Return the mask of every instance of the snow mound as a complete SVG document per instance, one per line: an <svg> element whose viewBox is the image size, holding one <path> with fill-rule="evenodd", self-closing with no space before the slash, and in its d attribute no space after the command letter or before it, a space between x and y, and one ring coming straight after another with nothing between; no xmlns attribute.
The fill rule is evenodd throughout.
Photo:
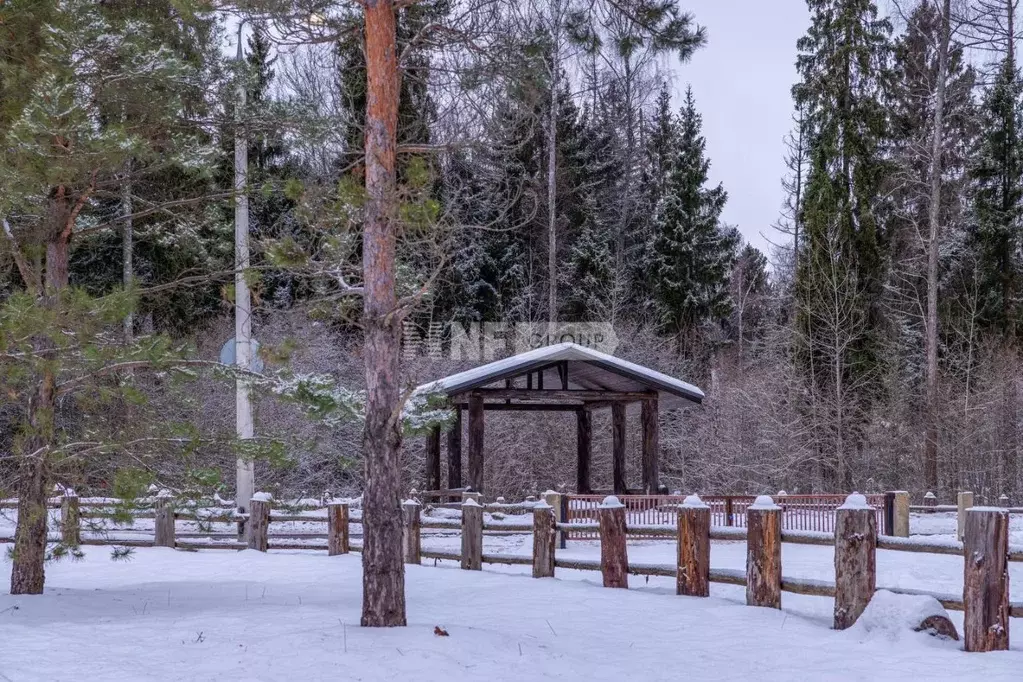
<svg viewBox="0 0 1023 682"><path fill-rule="evenodd" d="M875 637L896 641L907 633L920 630L921 626L928 618L935 617L948 618L948 613L936 598L931 596L899 594L886 590L877 590L865 610L851 629Z"/></svg>
<svg viewBox="0 0 1023 682"><path fill-rule="evenodd" d="M755 510L762 510L766 511L779 510L779 506L775 504L771 496L767 495L758 495L753 504L748 507L748 509Z"/></svg>
<svg viewBox="0 0 1023 682"><path fill-rule="evenodd" d="M865 495L855 492L849 495L848 495L845 501L838 509L851 510L869 510L873 508L868 503Z"/></svg>
<svg viewBox="0 0 1023 682"><path fill-rule="evenodd" d="M624 507L618 497L612 495L604 498L600 506L602 508L609 509L616 508L620 508Z"/></svg>
<svg viewBox="0 0 1023 682"><path fill-rule="evenodd" d="M257 492L253 494L251 499L254 501L268 502L272 502L272 495L267 492Z"/></svg>
<svg viewBox="0 0 1023 682"><path fill-rule="evenodd" d="M680 506L684 508L696 508L703 509L710 508L701 499L697 494L691 494L686 497Z"/></svg>

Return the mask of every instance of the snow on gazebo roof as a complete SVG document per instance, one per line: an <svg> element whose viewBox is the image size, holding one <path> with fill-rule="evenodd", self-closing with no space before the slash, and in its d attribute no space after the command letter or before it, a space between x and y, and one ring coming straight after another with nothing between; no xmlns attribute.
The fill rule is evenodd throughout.
<svg viewBox="0 0 1023 682"><path fill-rule="evenodd" d="M569 390L620 392L656 391L662 406L671 407L683 400L700 403L706 395L698 387L644 366L573 343L565 343L542 347L458 373L419 386L415 393L430 393L441 392L452 397L502 380L542 371L547 387L562 387L562 378L559 374L559 365L567 367Z"/></svg>

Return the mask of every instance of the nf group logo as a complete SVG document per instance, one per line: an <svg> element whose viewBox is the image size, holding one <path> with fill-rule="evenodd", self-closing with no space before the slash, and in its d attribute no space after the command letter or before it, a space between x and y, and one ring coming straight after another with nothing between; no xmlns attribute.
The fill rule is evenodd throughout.
<svg viewBox="0 0 1023 682"><path fill-rule="evenodd" d="M403 354L406 359L421 357L479 362L487 362L543 347L569 342L612 355L619 344L612 323L589 322L567 323L533 322L493 322L445 325L440 323L432 323L425 329L407 321L403 329Z"/></svg>

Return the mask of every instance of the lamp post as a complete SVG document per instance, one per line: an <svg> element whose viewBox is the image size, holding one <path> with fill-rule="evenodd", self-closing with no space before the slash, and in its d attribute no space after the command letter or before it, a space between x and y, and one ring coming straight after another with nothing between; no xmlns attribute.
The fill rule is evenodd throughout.
<svg viewBox="0 0 1023 682"><path fill-rule="evenodd" d="M242 42L245 19L239 23L236 61L239 71L237 94L236 122L234 147L235 155L234 189L235 201L235 359L237 367L243 372L250 371L252 346L251 297L246 276L250 264L249 245L249 218L247 190L248 160L243 110L246 104L246 92L244 74L244 59ZM254 435L253 417L249 384L242 376L236 379L236 436L241 441L252 439ZM254 493L254 461L243 454L236 460L236 493L235 502L237 511L243 514L248 512L250 501ZM238 522L238 532L240 540L247 537L249 526L246 518Z"/></svg>

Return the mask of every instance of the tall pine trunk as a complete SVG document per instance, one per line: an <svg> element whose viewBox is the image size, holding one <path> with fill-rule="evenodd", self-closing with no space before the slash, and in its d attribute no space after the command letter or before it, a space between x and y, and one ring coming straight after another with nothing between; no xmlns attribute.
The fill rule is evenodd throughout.
<svg viewBox="0 0 1023 682"><path fill-rule="evenodd" d="M402 626L406 624L400 495L399 345L400 322L397 308L395 273L397 195L395 175L399 89L394 0L367 0L365 7L365 49L367 68L367 109L365 139L365 166L366 200L363 248L365 345L364 350L367 390L366 419L364 442L366 482L364 494L363 603L362 626Z"/></svg>
<svg viewBox="0 0 1023 682"><path fill-rule="evenodd" d="M47 497L51 482L49 457L55 434L54 421L56 406L56 377L52 369L46 368L41 372L36 390L28 404L19 464L18 511L10 590L10 594L39 594L43 593L45 576L44 567L48 528ZM45 290L40 293L42 304L48 307L56 304L56 298L68 283L71 231L76 215L63 187L58 187L50 198L46 216L49 239L46 245L46 265ZM41 337L33 341L35 352L43 359L56 358L51 340Z"/></svg>
<svg viewBox="0 0 1023 682"><path fill-rule="evenodd" d="M53 432L55 379L52 373L46 373L42 378L40 385L29 406L28 422L19 469L18 500L18 516L10 588L11 595L28 594L42 594L44 589L44 572L46 545L48 532L47 497L50 482L48 461L49 445Z"/></svg>
<svg viewBox="0 0 1023 682"><path fill-rule="evenodd" d="M926 427L924 461L925 486L929 490L936 490L938 482L938 355L937 351L938 343L938 271L943 160L942 155L944 140L943 132L950 35L951 0L944 0L942 11L942 22L938 58L938 68L932 126L931 155L929 172L930 180L929 231L927 266L927 301L925 325L926 367Z"/></svg>

